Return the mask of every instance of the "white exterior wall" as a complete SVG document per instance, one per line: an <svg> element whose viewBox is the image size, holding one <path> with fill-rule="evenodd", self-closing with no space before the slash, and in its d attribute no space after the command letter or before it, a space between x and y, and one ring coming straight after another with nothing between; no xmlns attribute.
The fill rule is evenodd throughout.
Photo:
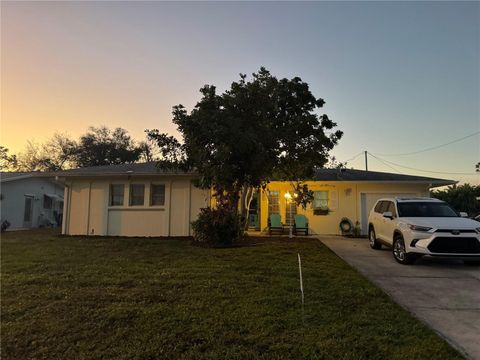
<svg viewBox="0 0 480 360"><path fill-rule="evenodd" d="M34 228L44 225L45 221L56 222L52 212L55 210L60 213L64 210L57 207L57 202L53 201L51 209L44 209L44 194L54 194L63 196L64 191L62 185L54 183L52 179L44 178L30 177L26 178L7 181L0 183L0 190L2 195L0 216L2 221L7 220L11 223L10 229L19 229L24 228L25 195L33 195L32 217L31 227Z"/></svg>
<svg viewBox="0 0 480 360"><path fill-rule="evenodd" d="M66 210L65 225L62 230L63 234L74 235L131 236L191 236L191 221L195 220L201 207L207 206L209 202L209 192L194 187L191 177L181 177L165 177L137 178L129 180L123 179L100 180L96 179L80 179L68 181L65 193L65 206ZM145 184L144 206L129 206L129 184ZM165 206L149 206L151 184L165 184ZM110 184L124 184L124 204L120 206L109 206L109 199Z"/></svg>

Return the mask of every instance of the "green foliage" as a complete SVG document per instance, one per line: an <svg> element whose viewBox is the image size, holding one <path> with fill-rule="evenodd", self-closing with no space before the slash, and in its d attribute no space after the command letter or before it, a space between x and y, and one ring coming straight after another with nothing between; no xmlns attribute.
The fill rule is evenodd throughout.
<svg viewBox="0 0 480 360"><path fill-rule="evenodd" d="M142 150L138 148L133 140L125 129L119 128L111 130L103 126L101 127L90 127L86 134L80 137L79 143L75 155L75 159L77 166L82 167L120 164L137 162L139 160Z"/></svg>
<svg viewBox="0 0 480 360"><path fill-rule="evenodd" d="M304 209L306 209L307 205L313 201L314 197L314 192L308 189L308 185L300 181L296 181L298 182L293 182L294 194L293 200L297 204L295 205L300 206Z"/></svg>
<svg viewBox="0 0 480 360"><path fill-rule="evenodd" d="M211 246L230 246L241 240L243 233L240 219L236 212L232 212L222 207L217 208L202 208L196 221L195 219L192 223L194 242L200 245Z"/></svg>
<svg viewBox="0 0 480 360"><path fill-rule="evenodd" d="M452 206L456 211L461 212L465 212L471 216L475 216L480 214L480 201L476 198L480 196L480 186L478 185L463 184L459 186L449 186L446 190L436 191L431 191L431 196L446 202Z"/></svg>
<svg viewBox="0 0 480 360"><path fill-rule="evenodd" d="M9 155L9 149L3 146L0 146L0 169L1 171L10 170L15 170L17 166L17 159L16 155Z"/></svg>
<svg viewBox="0 0 480 360"><path fill-rule="evenodd" d="M160 168L172 170L177 169L182 169L186 171L191 170L188 165L184 148L176 138L160 132L157 128L153 130L146 130L148 139L152 142L156 144L159 150L159 157L157 160Z"/></svg>
<svg viewBox="0 0 480 360"><path fill-rule="evenodd" d="M336 124L325 115L317 115L317 110L325 104L324 100L313 96L307 84L297 77L290 79L278 79L263 67L256 73L252 74L252 80L248 80L246 75L240 74L240 80L232 83L229 89L221 94L217 94L215 86L206 85L200 90L202 97L190 114L181 104L173 107L173 120L183 137L183 143L173 137L155 130L149 131L150 137L156 140L162 150L163 160L158 164L162 167L179 167L185 169L194 169L200 174L199 185L204 188L213 188L217 203L236 212L241 194L247 189L265 187L271 179L297 181L311 179L316 168L322 167L328 162L329 153L341 138L343 132L334 130ZM299 200L308 199L308 195ZM299 191L307 188L302 186Z"/></svg>
<svg viewBox="0 0 480 360"><path fill-rule="evenodd" d="M155 144L148 140L138 144L130 137L125 129L119 128L112 130L104 127L90 127L86 133L77 141L73 140L64 134L56 133L45 143L39 144L33 141L28 141L24 151L16 155L9 155L6 148L0 146L0 168L15 171L56 171L79 167L120 164L136 162L140 160L152 161L157 158Z"/></svg>

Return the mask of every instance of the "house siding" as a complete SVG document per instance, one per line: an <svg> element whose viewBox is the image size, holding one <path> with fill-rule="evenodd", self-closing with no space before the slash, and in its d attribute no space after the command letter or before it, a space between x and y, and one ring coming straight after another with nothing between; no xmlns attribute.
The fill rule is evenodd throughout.
<svg viewBox="0 0 480 360"><path fill-rule="evenodd" d="M340 234L339 224L343 217L349 218L354 224L358 221L360 225L369 212L369 207L362 215L362 194L378 194L381 196L429 196L428 186L424 184L414 183L404 184L398 183L324 182L320 181L312 181L307 183L310 190L315 191L329 191L329 206L330 210L327 215L315 215L311 203L304 210L301 206L297 208L297 214L305 214L309 221L310 232L314 234ZM268 191L279 191L280 199L280 212L282 223L286 224L286 209L287 203L284 196L287 191L293 192L290 182L271 182L261 196L261 229L265 231L268 227ZM362 227L362 233L367 232Z"/></svg>
<svg viewBox="0 0 480 360"><path fill-rule="evenodd" d="M46 221L55 222L54 211L62 212L62 209L56 207L56 202L53 203L51 209L44 209L44 194L54 194L63 196L63 186L55 183L51 179L41 178L29 177L27 178L6 181L1 183L1 189L2 199L0 200L1 208L1 221L8 220L11 224L10 229L20 229L24 227L25 195L33 195L33 201L31 221L31 227L36 228L42 225Z"/></svg>
<svg viewBox="0 0 480 360"><path fill-rule="evenodd" d="M196 219L201 208L214 203L208 191L196 188L192 183L193 177L177 177L171 176L151 177L128 179L123 178L101 179L96 178L86 179L69 179L65 191L65 225L62 233L72 235L135 236L192 236L191 222ZM297 213L306 215L309 220L310 231L314 234L340 234L339 224L342 218L347 217L354 223L358 221L362 228L362 233L366 232L365 220L376 196L429 196L428 185L423 183L389 183L330 181L332 182L312 181L307 183L311 191L328 191L330 212L326 215L315 215L311 204L305 209L298 207ZM260 192L260 230L268 230L268 191L278 191L280 200L280 213L283 223L286 223L286 206L285 193L292 190L290 182L271 182L265 191ZM136 184L141 183L145 185L145 206L129 206L129 187L132 183ZM149 206L151 183L165 185L165 206ZM109 192L110 184L125 184L123 206L109 206ZM362 199L368 198L370 202L362 204Z"/></svg>
<svg viewBox="0 0 480 360"><path fill-rule="evenodd" d="M199 209L208 205L209 201L209 192L193 187L192 178L178 177L145 177L126 180L121 178L106 180L101 180L97 178L68 180L65 192L67 217L62 233L70 235L132 236L142 236L146 237L163 236L191 236L191 226L190 222L197 218ZM129 206L130 184L145 184L144 206ZM151 184L165 184L165 201L164 206L150 206L150 190ZM124 184L124 200L122 206L110 206L109 201L110 184Z"/></svg>

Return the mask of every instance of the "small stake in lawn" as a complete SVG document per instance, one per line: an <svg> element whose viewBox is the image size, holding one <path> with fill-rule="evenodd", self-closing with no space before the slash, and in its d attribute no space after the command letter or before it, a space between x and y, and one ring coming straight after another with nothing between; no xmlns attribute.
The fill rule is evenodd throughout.
<svg viewBox="0 0 480 360"><path fill-rule="evenodd" d="M302 305L302 322L304 325L304 297L303 282L302 273L301 262L301 258L299 252L298 255L299 272L300 286Z"/></svg>

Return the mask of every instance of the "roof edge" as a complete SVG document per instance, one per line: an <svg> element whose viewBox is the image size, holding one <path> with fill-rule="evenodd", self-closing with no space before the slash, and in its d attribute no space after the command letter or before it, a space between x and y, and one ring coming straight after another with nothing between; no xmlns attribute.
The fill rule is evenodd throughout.
<svg viewBox="0 0 480 360"><path fill-rule="evenodd" d="M19 175L19 176L2 179L0 179L0 183L10 182L18 180L20 180L33 177L35 176L32 174L25 174L23 175Z"/></svg>

